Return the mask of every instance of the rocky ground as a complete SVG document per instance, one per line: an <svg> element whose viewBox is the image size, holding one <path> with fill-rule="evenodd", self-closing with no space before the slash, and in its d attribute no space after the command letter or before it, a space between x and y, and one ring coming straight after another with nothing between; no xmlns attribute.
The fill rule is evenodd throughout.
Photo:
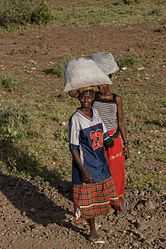
<svg viewBox="0 0 166 249"><path fill-rule="evenodd" d="M44 249L49 248L54 249L63 248L68 249L75 248L133 248L164 249L166 245L165 233L166 219L166 200L164 195L145 191L140 192L136 191L128 191L127 196L129 203L127 215L123 217L117 217L112 212L106 217L101 217L97 219L98 223L102 225L99 231L101 236L105 239L106 245L93 245L87 240L88 228L85 224L77 226L72 222L72 206L69 197L69 193L67 189L60 193L55 187L45 186L36 182L22 180L18 178L10 176L0 175L0 188L1 186L0 203L1 207L0 212L1 219L0 228L1 243L0 248L7 249L7 248L16 249L24 247L26 249L35 248L33 249L43 248Z"/></svg>

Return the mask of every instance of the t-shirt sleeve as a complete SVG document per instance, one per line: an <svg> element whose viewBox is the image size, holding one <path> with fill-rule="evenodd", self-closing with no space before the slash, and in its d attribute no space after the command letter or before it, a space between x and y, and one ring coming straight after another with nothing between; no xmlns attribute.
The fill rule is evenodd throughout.
<svg viewBox="0 0 166 249"><path fill-rule="evenodd" d="M79 143L79 137L80 131L79 122L76 116L74 116L70 119L69 124L69 144L70 148L74 148L78 149L80 144Z"/></svg>

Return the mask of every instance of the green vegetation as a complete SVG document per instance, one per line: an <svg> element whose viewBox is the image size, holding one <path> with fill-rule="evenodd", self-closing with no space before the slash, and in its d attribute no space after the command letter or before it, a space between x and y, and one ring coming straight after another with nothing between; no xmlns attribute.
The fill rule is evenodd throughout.
<svg viewBox="0 0 166 249"><path fill-rule="evenodd" d="M166 2L162 0L157 1L155 0L152 1L148 0L144 1L138 0L102 1L102 5L99 1L90 1L90 0L74 2L69 4L60 5L54 4L48 0L47 1L39 0L12 0L14 1L6 0L1 0L0 5L0 26L8 27L14 24L34 24L45 24L51 21L57 24L62 25L80 25L103 24L128 24L152 22L156 22L160 21L164 23L165 21L165 14Z"/></svg>
<svg viewBox="0 0 166 249"><path fill-rule="evenodd" d="M39 0L11 0L13 1L7 0L1 0L0 3L0 25L3 26L7 26L13 24L20 24L33 23L37 24L48 23L51 19L51 13L45 1Z"/></svg>
<svg viewBox="0 0 166 249"><path fill-rule="evenodd" d="M138 55L130 54L126 54L128 55L122 56L117 60L120 68L130 67L137 66L141 63L140 58L139 59Z"/></svg>
<svg viewBox="0 0 166 249"><path fill-rule="evenodd" d="M161 100L160 98L160 103L161 107L164 107L165 109L166 105L166 98L162 98Z"/></svg>
<svg viewBox="0 0 166 249"><path fill-rule="evenodd" d="M42 71L46 74L50 74L54 75L59 78L62 77L63 77L64 71L64 66L71 57L72 56L65 56L61 58L59 58L59 59L52 67L45 69Z"/></svg>
<svg viewBox="0 0 166 249"><path fill-rule="evenodd" d="M6 107L1 107L0 112L0 142L3 143L13 143L17 142L21 139L25 137L26 134L25 125L29 124L28 123L28 115L22 111L21 111L17 108L12 107L8 107L4 106Z"/></svg>
<svg viewBox="0 0 166 249"><path fill-rule="evenodd" d="M146 0L148 1L104 1L102 5L99 4L99 2L90 2L90 4L86 3L75 6L75 5L53 8L53 14L54 22L58 24L75 25L80 25L103 24L115 24L119 25L140 23L151 22L165 21L165 14L164 16L166 6L166 2L162 1L152 1Z"/></svg>
<svg viewBox="0 0 166 249"><path fill-rule="evenodd" d="M15 90L20 83L20 82L12 77L12 76L1 74L0 77L0 88L7 89L5 90L11 91Z"/></svg>

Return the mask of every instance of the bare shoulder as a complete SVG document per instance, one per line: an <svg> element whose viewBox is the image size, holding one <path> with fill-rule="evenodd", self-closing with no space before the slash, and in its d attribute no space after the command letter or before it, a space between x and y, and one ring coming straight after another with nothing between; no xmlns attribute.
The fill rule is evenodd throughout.
<svg viewBox="0 0 166 249"><path fill-rule="evenodd" d="M121 104L122 102L122 96L116 94L116 100L117 104Z"/></svg>

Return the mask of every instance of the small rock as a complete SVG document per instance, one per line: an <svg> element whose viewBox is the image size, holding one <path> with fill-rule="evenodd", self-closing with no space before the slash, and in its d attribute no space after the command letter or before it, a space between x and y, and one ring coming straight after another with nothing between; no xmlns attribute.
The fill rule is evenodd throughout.
<svg viewBox="0 0 166 249"><path fill-rule="evenodd" d="M145 69L143 66L136 69L139 71L141 71Z"/></svg>
<svg viewBox="0 0 166 249"><path fill-rule="evenodd" d="M146 206L149 210L153 210L156 209L156 206L154 202L150 200L147 202L146 201Z"/></svg>

